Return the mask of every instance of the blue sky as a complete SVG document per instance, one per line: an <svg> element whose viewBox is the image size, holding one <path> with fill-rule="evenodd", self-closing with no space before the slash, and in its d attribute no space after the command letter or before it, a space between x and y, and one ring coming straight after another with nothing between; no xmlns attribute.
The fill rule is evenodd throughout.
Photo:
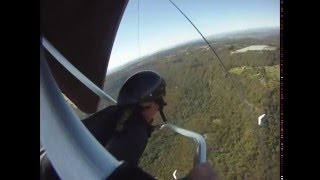
<svg viewBox="0 0 320 180"><path fill-rule="evenodd" d="M159 50L168 48L177 44L195 39L202 38L185 18L168 0L129 0L128 4L120 24L114 44L109 62L108 71L114 68L145 55L151 54ZM261 27L273 27L280 26L280 0L172 0L188 17L197 27L205 37L208 36L225 32L247 29ZM138 3L139 5L139 14L138 11Z"/></svg>

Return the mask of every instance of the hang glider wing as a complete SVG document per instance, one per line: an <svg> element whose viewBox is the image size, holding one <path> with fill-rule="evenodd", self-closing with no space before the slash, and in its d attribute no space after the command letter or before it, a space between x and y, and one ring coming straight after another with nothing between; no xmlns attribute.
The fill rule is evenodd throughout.
<svg viewBox="0 0 320 180"><path fill-rule="evenodd" d="M104 82L110 55L115 37L123 14L129 0L43 0L41 3L41 16L40 20L41 26L41 35L47 38L54 46L62 54L81 72L95 84L102 89ZM53 60L51 54L46 51L45 55L48 60L49 65L54 77L63 93L82 111L88 113L92 113L96 112L99 101L99 97L93 93L57 62Z"/></svg>

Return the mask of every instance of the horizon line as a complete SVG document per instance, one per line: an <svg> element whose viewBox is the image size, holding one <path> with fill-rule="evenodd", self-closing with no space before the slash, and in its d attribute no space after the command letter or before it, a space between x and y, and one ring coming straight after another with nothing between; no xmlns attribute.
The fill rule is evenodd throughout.
<svg viewBox="0 0 320 180"><path fill-rule="evenodd" d="M139 60L155 54L171 49L181 46L182 46L191 42L203 40L202 39L200 36L199 38L195 38L190 40L188 40L174 44L172 44L165 48L161 48L157 50L147 53L142 56L141 56L134 58L133 58L127 62L121 65L113 67L114 68L107 69L107 72L106 75L110 73L108 71L113 72L118 69L119 69L124 66L126 66L131 63L133 63ZM227 34L239 32L250 30L267 29L275 28L279 28L279 32L280 30L280 26L276 25L278 26L274 26L256 27L252 28L235 30L229 31L220 32L211 34L212 35L208 35L205 37L218 36L227 35ZM223 37L218 37L221 38Z"/></svg>

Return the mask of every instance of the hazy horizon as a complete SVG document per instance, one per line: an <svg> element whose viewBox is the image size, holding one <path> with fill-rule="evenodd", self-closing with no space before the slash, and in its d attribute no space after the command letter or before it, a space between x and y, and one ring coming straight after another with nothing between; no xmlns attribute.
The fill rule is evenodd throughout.
<svg viewBox="0 0 320 180"><path fill-rule="evenodd" d="M203 40L201 36L199 34L199 37L191 40L187 40L183 42L176 43L164 48L160 49L154 51L139 57L132 59L129 60L124 63L114 67L108 67L107 75L116 71L122 68L143 58L154 55L163 51L164 51L177 47L185 45L189 43L190 43ZM227 31L215 34L210 35L207 37L205 38L213 38L213 36L216 36L216 38L228 38L225 36L231 35L235 35L243 33L247 33L247 31L260 32L258 31L267 30L274 30L279 29L280 31L280 27L274 26L272 27L261 27L245 29L232 31Z"/></svg>
<svg viewBox="0 0 320 180"><path fill-rule="evenodd" d="M168 1L159 1L133 0L129 2L121 20L110 58L108 69L110 70L125 64L130 61L135 60L147 55L150 55L156 52L176 46L180 44L199 39L201 37L198 33L180 12ZM244 2L235 0L227 0L223 1L213 0L204 0L200 1L184 0L185 1L172 0L188 17L197 27L205 37L214 35L224 33L249 29L267 27L280 27L280 0L275 0L266 1L250 0Z"/></svg>

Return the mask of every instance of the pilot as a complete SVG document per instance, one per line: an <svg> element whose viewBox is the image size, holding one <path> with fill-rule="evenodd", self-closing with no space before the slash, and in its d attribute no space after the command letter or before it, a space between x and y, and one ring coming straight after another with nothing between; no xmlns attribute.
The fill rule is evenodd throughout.
<svg viewBox="0 0 320 180"><path fill-rule="evenodd" d="M153 71L141 71L131 76L124 84L120 90L119 95L117 100L118 102L117 106L120 106L123 111L123 116L119 123L115 134L106 146L106 149L115 157L119 160L123 160L133 166L138 166L139 160L144 151L152 132L155 128L152 124L154 116L159 112L164 122L166 121L163 111L163 107L167 104L163 101L166 94L166 84L164 79L157 73ZM218 177L214 169L209 162L204 162L206 163L195 164L193 168L186 177L187 179L194 180L216 180Z"/></svg>
<svg viewBox="0 0 320 180"><path fill-rule="evenodd" d="M163 111L163 109L166 104L163 99L166 94L166 84L163 78L157 73L153 71L141 71L129 77L120 90L117 105L105 109L105 112L97 113L95 116L89 117L87 122L93 122L97 116L100 121L105 115L120 114L122 115L111 116L119 118L115 131L110 139L105 145L105 147L116 159L125 161L129 166L137 167L141 156L144 151L150 137L155 128L152 124L154 116L159 112L164 122L166 121ZM217 178L213 167L208 162L195 165L188 175L187 179L196 180L212 180ZM55 180L60 179L46 155L41 162L42 166L40 166L40 179L45 180ZM98 138L100 143L104 143L106 139ZM86 126L90 129L90 125L85 123ZM151 175L148 179L154 179ZM93 130L92 133L96 133Z"/></svg>
<svg viewBox="0 0 320 180"><path fill-rule="evenodd" d="M156 114L160 112L164 121L166 121L165 117L163 114L163 108L166 104L163 98L166 93L166 85L164 79L157 73L153 71L141 71L131 76L124 84L120 90L117 102L118 100L117 106L120 106L123 111L121 119L117 126L116 131L111 139L105 147L109 152L119 160L123 160L132 165L137 166L140 158L154 129L152 125L153 119Z"/></svg>

